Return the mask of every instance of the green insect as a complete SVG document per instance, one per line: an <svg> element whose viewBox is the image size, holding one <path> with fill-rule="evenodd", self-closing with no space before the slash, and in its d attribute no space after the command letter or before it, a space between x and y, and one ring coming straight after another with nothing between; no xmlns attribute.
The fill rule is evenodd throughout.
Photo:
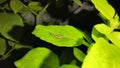
<svg viewBox="0 0 120 68"><path fill-rule="evenodd" d="M49 34L59 39L63 39L65 37L63 35L59 35L52 33Z"/></svg>

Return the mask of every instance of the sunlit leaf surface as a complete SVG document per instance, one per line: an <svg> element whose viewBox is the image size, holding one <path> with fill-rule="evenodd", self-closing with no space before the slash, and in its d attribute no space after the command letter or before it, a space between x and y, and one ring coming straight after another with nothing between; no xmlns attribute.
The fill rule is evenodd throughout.
<svg viewBox="0 0 120 68"><path fill-rule="evenodd" d="M37 47L39 48L35 48L29 51L24 57L19 60L15 62L16 67L19 68L59 68L59 61L57 55L56 56L53 52L46 48L42 47Z"/></svg>
<svg viewBox="0 0 120 68"><path fill-rule="evenodd" d="M69 47L78 46L78 45L82 44L83 40L83 33L78 30L72 26L66 25L62 26L56 25L45 26L41 25L37 25L33 32L32 33L36 36L43 40L53 44L57 46L64 46Z"/></svg>
<svg viewBox="0 0 120 68"><path fill-rule="evenodd" d="M104 15L107 19L111 20L109 19L113 18L114 14L115 14L115 10L114 9L107 1L108 0L91 0L92 2L102 15Z"/></svg>
<svg viewBox="0 0 120 68"><path fill-rule="evenodd" d="M114 31L116 32L112 32L111 35L110 33L108 37L112 42L113 43L119 47L120 47L120 32Z"/></svg>
<svg viewBox="0 0 120 68"><path fill-rule="evenodd" d="M101 38L99 38L95 41L97 42L93 45L88 53L88 55L86 56L82 66L82 68L119 68L120 66L120 58L119 60L120 56L120 48L112 44L108 43L105 39Z"/></svg>

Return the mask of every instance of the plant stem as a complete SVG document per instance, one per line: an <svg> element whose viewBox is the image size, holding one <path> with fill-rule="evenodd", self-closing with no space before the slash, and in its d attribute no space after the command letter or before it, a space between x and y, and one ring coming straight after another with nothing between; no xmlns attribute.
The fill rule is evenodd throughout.
<svg viewBox="0 0 120 68"><path fill-rule="evenodd" d="M9 57L11 52L14 50L15 44L14 45L5 55L4 55L0 58L0 62L1 60L5 60L8 56Z"/></svg>

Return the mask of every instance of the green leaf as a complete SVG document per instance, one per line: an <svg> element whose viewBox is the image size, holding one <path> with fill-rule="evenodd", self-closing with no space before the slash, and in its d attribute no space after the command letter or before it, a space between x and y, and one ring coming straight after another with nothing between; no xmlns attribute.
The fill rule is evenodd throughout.
<svg viewBox="0 0 120 68"><path fill-rule="evenodd" d="M116 14L113 19L110 19L110 26L113 30L118 28L120 24L119 20L119 16Z"/></svg>
<svg viewBox="0 0 120 68"><path fill-rule="evenodd" d="M73 50L74 55L79 61L83 62L84 58L85 58L85 54L80 50L78 48L74 48L74 52Z"/></svg>
<svg viewBox="0 0 120 68"><path fill-rule="evenodd" d="M27 6L24 4L19 0L11 0L10 2L10 6L11 8L14 12L15 13L19 12L22 13L32 12L33 14L37 15L37 13L32 10Z"/></svg>
<svg viewBox="0 0 120 68"><path fill-rule="evenodd" d="M41 8L39 2L31 2L28 4L29 8L30 8L34 10L35 10L39 11L43 9L42 6Z"/></svg>
<svg viewBox="0 0 120 68"><path fill-rule="evenodd" d="M5 39L4 39L0 37L0 55L4 55L4 54L6 50L6 43Z"/></svg>
<svg viewBox="0 0 120 68"><path fill-rule="evenodd" d="M53 44L57 46L64 47L62 46L70 47L77 46L83 43L85 42L82 40L84 40L83 37L83 33L78 30L72 26L66 25L62 26L56 25L42 26L44 25L37 25L32 33L36 36L43 40Z"/></svg>
<svg viewBox="0 0 120 68"><path fill-rule="evenodd" d="M78 62L78 60L74 58L71 62L70 64L72 65L76 65Z"/></svg>
<svg viewBox="0 0 120 68"><path fill-rule="evenodd" d="M96 30L105 35L107 35L111 33L113 31L110 29L111 28L106 25L102 23L103 24L98 24L94 26L96 29Z"/></svg>
<svg viewBox="0 0 120 68"><path fill-rule="evenodd" d="M120 56L120 48L112 44L108 43L108 41L106 41L106 40L102 38L99 38L95 41L97 42L93 45L88 53L88 54L85 58L83 63L82 68L119 68L120 66L120 58L119 60Z"/></svg>
<svg viewBox="0 0 120 68"><path fill-rule="evenodd" d="M37 15L37 13L30 8L24 4L19 0L12 0L10 1L10 5L11 9L15 12L13 13L21 12L19 13L24 13L27 12L25 13L29 12L34 13L32 14Z"/></svg>
<svg viewBox="0 0 120 68"><path fill-rule="evenodd" d="M115 10L114 9L107 1L108 0L91 0L92 2L102 15L104 15L107 19L111 20L109 19L113 18L114 14L115 14ZM109 7L109 11L108 9Z"/></svg>
<svg viewBox="0 0 120 68"><path fill-rule="evenodd" d="M79 68L79 67L75 65L65 64L60 67L61 68Z"/></svg>
<svg viewBox="0 0 120 68"><path fill-rule="evenodd" d="M80 6L82 6L82 4L80 0L73 0L74 2Z"/></svg>
<svg viewBox="0 0 120 68"><path fill-rule="evenodd" d="M105 35L100 33L101 32L97 31L98 30L94 27L93 26L92 33L92 39L95 40L96 40L100 37L105 37Z"/></svg>
<svg viewBox="0 0 120 68"><path fill-rule="evenodd" d="M120 47L120 32L117 32L115 31L113 32L107 36L109 38L107 39L111 39L109 40L113 42L111 43L113 43L119 47Z"/></svg>
<svg viewBox="0 0 120 68"><path fill-rule="evenodd" d="M13 38L11 35L10 37L11 33L10 32L13 28L12 35L16 36L17 39L18 41L21 37L22 33L22 29L18 29L21 28L24 26L23 23L22 19L19 15L15 14L5 13L0 13L0 33L6 38L11 40L16 41L14 38L16 37Z"/></svg>
<svg viewBox="0 0 120 68"><path fill-rule="evenodd" d="M16 44L15 47L16 51L17 49L26 48L32 49L33 47L29 45L28 45Z"/></svg>
<svg viewBox="0 0 120 68"><path fill-rule="evenodd" d="M24 57L17 61L15 61L15 64L17 68L59 68L59 61L57 55L56 56L53 52L46 48L42 47L37 47L39 48L35 48L29 51Z"/></svg>
<svg viewBox="0 0 120 68"><path fill-rule="evenodd" d="M12 41L8 41L8 43L11 47L15 47L13 48L17 50L23 48L27 48L32 49L33 47L29 45L24 45L17 43L16 43Z"/></svg>
<svg viewBox="0 0 120 68"><path fill-rule="evenodd" d="M19 0L12 0L10 1L10 5L11 9L15 12L14 13L20 12L23 8L24 7L23 3Z"/></svg>

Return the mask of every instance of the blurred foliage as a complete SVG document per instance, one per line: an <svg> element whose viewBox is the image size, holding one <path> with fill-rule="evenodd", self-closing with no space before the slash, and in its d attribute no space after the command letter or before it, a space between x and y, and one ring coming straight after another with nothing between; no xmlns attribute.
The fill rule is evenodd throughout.
<svg viewBox="0 0 120 68"><path fill-rule="evenodd" d="M108 68L112 67L114 68L118 68L120 63L119 56L120 55L119 48L120 35L119 28L120 30L119 17L119 10L118 10L120 7L118 7L119 0L107 0L0 0L0 66L4 68L23 68L21 67L28 68L80 68L78 67L87 68Z"/></svg>

